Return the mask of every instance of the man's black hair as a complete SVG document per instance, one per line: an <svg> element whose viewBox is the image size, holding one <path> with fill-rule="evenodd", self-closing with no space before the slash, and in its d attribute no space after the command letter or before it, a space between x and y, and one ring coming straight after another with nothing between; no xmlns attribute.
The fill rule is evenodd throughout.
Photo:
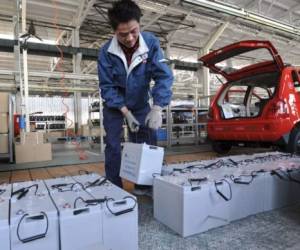
<svg viewBox="0 0 300 250"><path fill-rule="evenodd" d="M138 5L134 2L130 0L119 0L121 1L114 2L112 7L108 11L108 16L110 23L110 24L114 30L116 30L119 24L128 22L132 20L137 20L135 21L140 22L141 12L141 10Z"/></svg>

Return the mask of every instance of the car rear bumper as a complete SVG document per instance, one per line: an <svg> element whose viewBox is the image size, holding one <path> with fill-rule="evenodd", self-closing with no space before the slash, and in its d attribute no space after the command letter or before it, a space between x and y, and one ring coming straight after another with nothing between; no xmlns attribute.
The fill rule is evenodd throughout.
<svg viewBox="0 0 300 250"><path fill-rule="evenodd" d="M276 142L287 136L292 129L293 125L288 122L284 120L272 121L265 120L257 122L246 121L241 124L241 121L235 121L213 122L208 122L207 128L208 136L211 140L238 141L246 141L269 142Z"/></svg>

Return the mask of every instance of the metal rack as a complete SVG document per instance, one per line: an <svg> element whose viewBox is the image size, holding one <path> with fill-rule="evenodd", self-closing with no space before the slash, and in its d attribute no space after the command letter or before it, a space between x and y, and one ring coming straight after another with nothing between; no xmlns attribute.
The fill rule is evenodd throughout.
<svg viewBox="0 0 300 250"><path fill-rule="evenodd" d="M207 136L206 127L206 118L208 110L205 108L199 108L195 107L191 108L174 108L168 107L163 110L166 120L162 127L162 128L166 128L167 132L167 139L166 143L168 147L178 144L195 144L197 145L205 142ZM188 117L186 114L187 119L181 122L175 119L175 113L190 113Z"/></svg>
<svg viewBox="0 0 300 250"><path fill-rule="evenodd" d="M48 133L54 131L61 131L65 132L66 130L66 121L65 117L61 115L59 116L54 115L50 115L48 116L45 115L41 116L30 116L30 124L35 124L36 126L36 130L45 131L43 132Z"/></svg>
<svg viewBox="0 0 300 250"><path fill-rule="evenodd" d="M206 128L207 120L206 122L208 110L207 108L194 107L188 108L184 107L184 108L173 107L167 106L163 111L163 122L162 129L165 129L167 134L167 140L159 141L159 144L163 146L172 147L173 145L184 144L192 144L197 145L201 144L205 142L207 137L207 132ZM92 148L96 144L100 144L100 149L102 154L104 151L104 147L103 110L102 100L97 91L89 99L89 110L88 123L90 134L89 141ZM174 121L175 114L180 112L185 113L190 113L190 119L186 120L183 122ZM100 133L98 137L96 142L91 134L93 128L100 128ZM127 132L127 127L128 126L124 125L124 140L128 139ZM96 113L98 114L97 118L97 125L93 121Z"/></svg>
<svg viewBox="0 0 300 250"><path fill-rule="evenodd" d="M199 108L195 107L191 108L174 108L168 107L163 110L164 123L163 121L162 129L166 129L167 133L167 141L159 141L159 145L170 147L174 145L182 144L193 144L198 145L206 141L207 133L206 129L207 108ZM93 128L100 128L100 134L98 138L98 144L100 144L100 149L102 154L104 151L103 118L102 105L102 101L99 97L99 107L96 108L89 104L89 126L90 134ZM191 113L191 119L182 123L174 122L174 114L177 112L184 112ZM94 113L99 113L99 125L95 127L92 123ZM127 127L128 126L124 125L124 138L127 139ZM95 147L95 142L90 135L90 142L91 147ZM95 102L95 97L93 97L91 104Z"/></svg>
<svg viewBox="0 0 300 250"><path fill-rule="evenodd" d="M101 153L105 152L104 151L104 144L103 115L103 111L102 100L100 96L99 97L99 92L95 92L89 100L88 123L90 135L89 142L90 142L90 146L94 148L95 144L99 144ZM92 129L97 129L101 130L99 136L92 136L93 132ZM95 118L94 114L98 114L98 117Z"/></svg>

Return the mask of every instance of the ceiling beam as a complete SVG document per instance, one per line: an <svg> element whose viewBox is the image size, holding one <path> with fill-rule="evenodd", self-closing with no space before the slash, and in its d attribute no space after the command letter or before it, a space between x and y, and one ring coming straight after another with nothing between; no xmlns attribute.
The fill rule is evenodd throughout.
<svg viewBox="0 0 300 250"><path fill-rule="evenodd" d="M79 32L81 26L89 12L93 6L95 4L96 0L81 0L80 4L76 13L74 17L72 22L70 24L71 26L75 26L75 30L79 30L77 31ZM55 71L60 62L60 59L54 61L54 58L51 63L52 64L51 69L51 71ZM57 44L59 44L59 41L66 35L67 31L65 30L63 31L62 31L60 35L56 41ZM67 46L72 42L74 32L73 31L71 36L70 34L70 37L64 45Z"/></svg>
<svg viewBox="0 0 300 250"><path fill-rule="evenodd" d="M55 6L53 3L49 2L45 2L38 0L28 0L27 3L29 5L34 5L32 6L36 7L38 6L43 7L48 9L49 12L49 8L54 10ZM72 5L62 4L58 6L58 9L62 11L71 12L76 12L76 10L75 8L77 4L75 6L74 4ZM76 1L75 2L76 4Z"/></svg>
<svg viewBox="0 0 300 250"><path fill-rule="evenodd" d="M263 27L267 27L277 31L278 32L291 34L296 36L300 36L300 30L298 27L291 25L287 23L283 23L271 18L260 15L250 11L246 11L245 9L237 7L232 7L224 5L218 2L214 2L206 0L184 0L184 2L189 3L195 6L202 8L208 9L227 15L240 18L246 21L254 23L262 26Z"/></svg>

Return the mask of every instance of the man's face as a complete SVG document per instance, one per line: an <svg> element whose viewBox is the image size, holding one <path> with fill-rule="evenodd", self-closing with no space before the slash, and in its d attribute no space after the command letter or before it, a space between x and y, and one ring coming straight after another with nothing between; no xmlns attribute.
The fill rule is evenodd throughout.
<svg viewBox="0 0 300 250"><path fill-rule="evenodd" d="M119 42L128 48L132 48L136 43L138 39L140 30L140 26L138 22L135 20L131 20L131 21L124 23L120 23L115 31L116 36Z"/></svg>

